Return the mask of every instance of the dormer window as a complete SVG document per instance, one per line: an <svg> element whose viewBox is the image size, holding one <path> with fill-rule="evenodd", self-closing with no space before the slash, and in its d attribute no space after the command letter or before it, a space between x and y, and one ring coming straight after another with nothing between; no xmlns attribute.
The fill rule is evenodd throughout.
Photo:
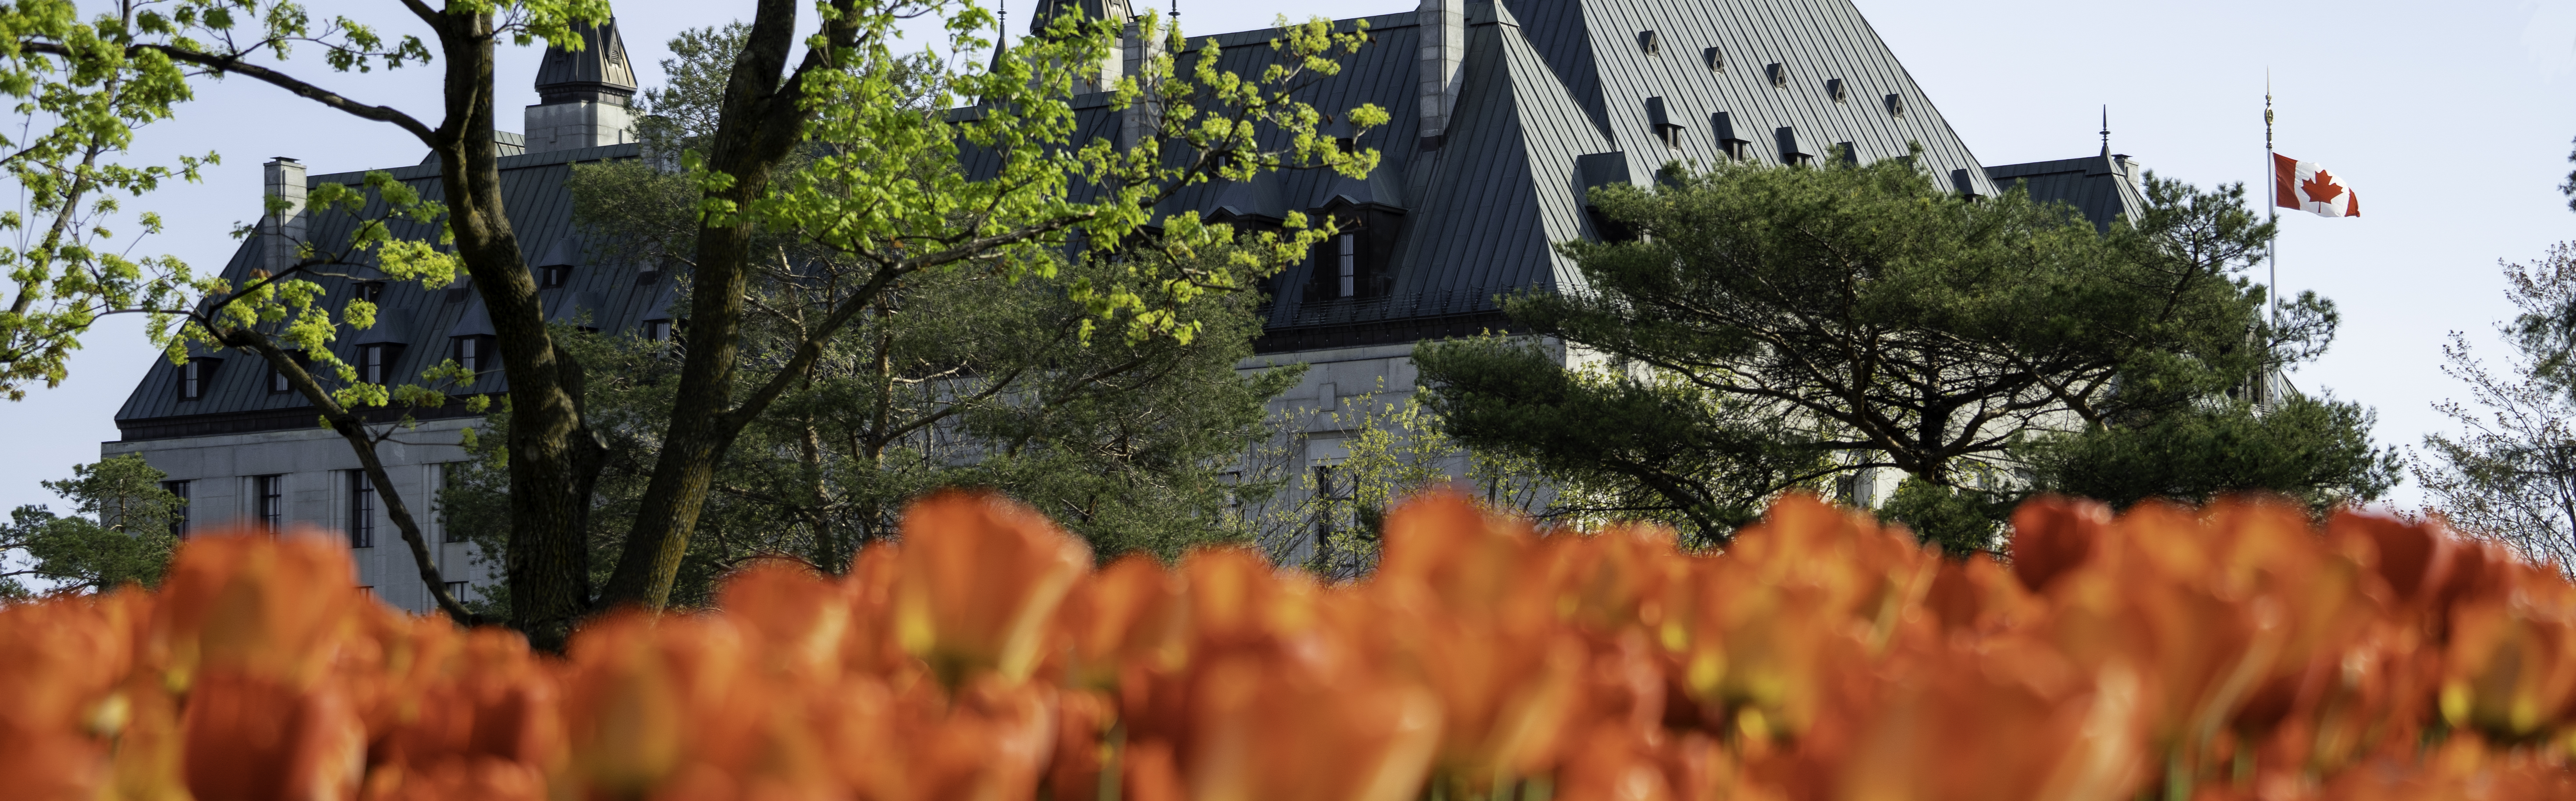
<svg viewBox="0 0 2576 801"><path fill-rule="evenodd" d="M1846 102L1848 95L1846 82L1840 78L1835 78L1827 81L1826 88L1829 98L1838 103Z"/></svg>
<svg viewBox="0 0 2576 801"><path fill-rule="evenodd" d="M669 341L672 330L672 320L647 320L642 323L641 332L644 339L648 341L657 342Z"/></svg>
<svg viewBox="0 0 2576 801"><path fill-rule="evenodd" d="M496 337L488 335L453 336L453 349L452 356L463 369L478 375L498 367L492 349Z"/></svg>
<svg viewBox="0 0 2576 801"><path fill-rule="evenodd" d="M268 392L273 395L287 394L295 391L287 372L271 364L268 373ZM306 364L306 356L301 352L289 352L287 356L299 366Z"/></svg>
<svg viewBox="0 0 2576 801"><path fill-rule="evenodd" d="M1645 103L1649 124L1656 137L1663 142L1668 150L1679 150L1681 145L1680 134L1683 127L1674 123L1664 98L1660 97L1649 97Z"/></svg>
<svg viewBox="0 0 2576 801"><path fill-rule="evenodd" d="M216 368L220 363L220 359L201 357L194 357L179 366L178 401L193 401L202 399L210 383Z"/></svg>
<svg viewBox="0 0 2576 801"><path fill-rule="evenodd" d="M1813 163L1816 154L1813 146L1808 144L1809 140L1799 135L1795 128L1785 126L1774 131L1783 163L1791 165L1804 165Z"/></svg>
<svg viewBox="0 0 2576 801"><path fill-rule="evenodd" d="M1307 302L1337 301L1383 295L1392 278L1384 272L1396 225L1394 218L1400 211L1372 205L1336 205L1330 209L1310 212L1331 219L1338 231L1313 249L1310 262L1312 266L1303 294Z"/></svg>
<svg viewBox="0 0 2576 801"><path fill-rule="evenodd" d="M1785 88L1788 83L1788 73L1785 63L1773 63L1767 66L1766 72L1770 81L1775 88Z"/></svg>
<svg viewBox="0 0 2576 801"><path fill-rule="evenodd" d="M1357 233L1342 233L1335 237L1334 247L1336 255L1336 274L1338 278L1338 291L1335 297L1344 298L1356 297L1358 290L1359 241Z"/></svg>
<svg viewBox="0 0 2576 801"><path fill-rule="evenodd" d="M649 286L657 284L662 276L662 272L658 269L642 271L638 273L634 282L634 286Z"/></svg>
<svg viewBox="0 0 2576 801"><path fill-rule="evenodd" d="M1703 55L1707 67L1714 73L1724 73L1726 64L1723 52L1720 48L1712 46L1705 49Z"/></svg>
<svg viewBox="0 0 2576 801"><path fill-rule="evenodd" d="M366 301L370 303L379 303L386 286L386 282L380 281L363 281L355 284L355 295L357 299Z"/></svg>
<svg viewBox="0 0 2576 801"><path fill-rule="evenodd" d="M540 267L538 271L538 283L540 289L552 289L564 287L568 284L572 270L570 265L549 265Z"/></svg>
<svg viewBox="0 0 2576 801"><path fill-rule="evenodd" d="M1750 146L1751 142L1750 124L1739 125L1728 111L1711 114L1711 125L1722 150L1727 158L1734 161L1745 161L1751 158Z"/></svg>
<svg viewBox="0 0 2576 801"><path fill-rule="evenodd" d="M399 356L400 346L393 343L361 344L358 353L357 371L362 382L372 384L384 384L391 371L394 360Z"/></svg>
<svg viewBox="0 0 2576 801"><path fill-rule="evenodd" d="M1648 55L1656 55L1660 53L1660 42L1657 33L1652 30L1639 32L1637 37L1641 50Z"/></svg>
<svg viewBox="0 0 2576 801"><path fill-rule="evenodd" d="M1905 108L1902 96L1898 94L1887 94L1884 99L1884 104L1889 114L1893 117L1903 118L1905 112Z"/></svg>

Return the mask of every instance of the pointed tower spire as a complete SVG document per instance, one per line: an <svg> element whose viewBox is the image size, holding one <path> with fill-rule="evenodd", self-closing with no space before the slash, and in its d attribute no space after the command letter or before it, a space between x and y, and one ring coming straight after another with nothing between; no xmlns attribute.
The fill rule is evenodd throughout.
<svg viewBox="0 0 2576 801"><path fill-rule="evenodd" d="M2108 143L2110 132L2107 119L2107 103L2102 108L2102 129L2100 132L2102 139L2102 146L2101 155L2108 157L2111 153Z"/></svg>
<svg viewBox="0 0 2576 801"><path fill-rule="evenodd" d="M613 18L599 25L578 28L583 46L578 52L550 45L534 82L542 102L525 108L525 129L528 153L572 149L635 141L629 103L637 88L630 59Z"/></svg>
<svg viewBox="0 0 2576 801"><path fill-rule="evenodd" d="M1008 34L1007 2L999 4L999 21L997 27L997 35L991 60L988 66L988 73L997 72L1007 52Z"/></svg>

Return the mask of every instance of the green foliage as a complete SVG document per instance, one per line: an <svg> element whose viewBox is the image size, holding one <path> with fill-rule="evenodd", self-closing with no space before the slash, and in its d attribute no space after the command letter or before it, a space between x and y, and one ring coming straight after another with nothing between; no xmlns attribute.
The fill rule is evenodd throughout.
<svg viewBox="0 0 2576 801"><path fill-rule="evenodd" d="M2565 342L2552 332L2534 330L2576 309L2576 243L2559 243L2535 264L2504 264L2509 297L2521 315L2497 326L2518 348L2499 372L2476 357L2465 336L2456 331L2445 346L2445 373L2469 385L2469 401L2447 400L2433 407L2461 425L2459 435L2429 434L2411 461L2412 471L2430 495L2430 508L2465 532L2499 541L2535 559L2555 562L2564 571L2576 566L2576 398L2567 391Z"/></svg>
<svg viewBox="0 0 2576 801"><path fill-rule="evenodd" d="M2012 505L2008 500L1980 490L1949 487L1907 476L1876 513L1882 520L1903 525L1912 530L1920 541L1940 548L1944 554L1962 558L1976 553L1995 551L2002 524Z"/></svg>
<svg viewBox="0 0 2576 801"><path fill-rule="evenodd" d="M2165 412L2141 422L2064 434L2034 432L2016 451L2031 467L2033 490L2097 499L2118 508L2155 497L2198 506L2227 493L2272 492L2298 501L2318 515L2338 505L2376 500L2402 479L2400 460L2394 450L2375 447L2368 436L2376 415L2356 403L2293 395L2259 412L2252 404L2222 398Z"/></svg>
<svg viewBox="0 0 2576 801"><path fill-rule="evenodd" d="M186 264L170 256L128 257L131 246L114 243L123 197L140 196L170 179L196 181L203 166L218 162L216 154L177 158L175 166L122 164L135 128L170 116L173 105L192 97L181 68L158 52L130 50L139 21L127 11L82 20L76 4L67 0L34 0L0 6L0 93L13 100L22 122L0 133L0 167L20 191L20 206L0 215L0 266L10 278L0 309L0 396L17 401L33 381L55 387L66 377L68 352L79 347L79 337L104 314L185 306L195 279ZM146 235L159 232L161 220L145 212L131 222ZM166 323L166 315L156 314L155 329Z"/></svg>
<svg viewBox="0 0 2576 801"><path fill-rule="evenodd" d="M35 591L24 581L34 579L48 592L63 593L104 591L129 582L155 587L164 573L178 540L169 533L186 502L160 486L165 474L147 465L140 455L127 455L73 468L74 477L42 484L75 505L75 516L59 516L42 506L30 505L13 510L8 524L0 527L0 554L24 553L27 562L0 569L0 597L26 597Z"/></svg>
<svg viewBox="0 0 2576 801"><path fill-rule="evenodd" d="M1153 11L1136 20L1144 40L1163 39L1164 50L1115 85L1112 110L1143 104L1155 116L1151 134L1132 143L1083 137L1069 101L1076 64L1099 64L1117 44L1121 21L1057 18L1047 36L1024 40L992 70L921 75L920 62L894 52L892 30L909 15L886 5L853 17L861 44L837 69L806 74L805 101L813 116L804 129L813 156L745 209L716 197L735 177L707 172L695 150L682 152L693 184L709 195L696 209L711 226L744 220L886 268L895 275L963 266L1000 275L1054 278L1058 254L1068 247L1123 261L1120 281L1072 275L1071 293L1098 321L1124 320L1128 340L1167 335L1186 342L1201 328L1182 307L1202 294L1247 292L1253 281L1296 261L1331 232L1292 214L1284 231L1239 232L1186 212L1156 219L1155 205L1185 186L1217 180L1241 180L1282 167L1323 168L1360 178L1376 166L1375 150L1346 153L1315 133L1324 113L1292 96L1304 83L1339 71L1332 54L1354 52L1365 40L1364 30L1337 31L1325 20L1284 26L1286 35L1269 43L1273 63L1255 80L1216 69L1220 49L1212 39L1199 44L1186 72L1174 57L1189 44ZM936 5L952 51L981 51L995 19L981 7ZM951 167L970 149L995 156L993 174L973 176ZM1341 112L1363 129L1386 122L1384 110L1366 106ZM980 100L973 109L945 115L961 96Z"/></svg>
<svg viewBox="0 0 2576 801"><path fill-rule="evenodd" d="M1920 484L1905 500L1927 535L1974 547L1979 541L1948 521L1979 509L1985 491L2020 467L2015 447L2036 432L2102 429L2118 442L2189 433L2188 409L2323 350L2338 320L2331 304L2310 294L2285 306L2279 326L2265 321L2263 291L2245 278L2274 230L2247 209L2241 184L2207 191L2148 175L2144 213L2101 231L2064 206L2037 203L2020 190L1976 201L1941 190L1907 158L1870 164L1779 168L1732 162L1702 173L1669 166L1654 186L1596 189L1592 199L1630 239L1560 243L1583 273L1585 291L1508 297L1505 309L1531 333L1567 341L1570 353L1601 354L1607 365L1560 368L1535 351L1494 344L1437 344L1420 350L1426 380L1437 386L1462 442L1528 454L1557 469L1620 476L1645 508L1675 513L1716 542L1773 494L1853 471L1895 467ZM2299 459L2359 442L2362 456L2333 478L2359 491L2385 487L2386 456L2369 450L2357 408L2319 416L2321 441L2278 448L2265 456ZM2170 424L2135 436L2124 430L2162 419ZM2335 493L2314 485L2293 494Z"/></svg>
<svg viewBox="0 0 2576 801"><path fill-rule="evenodd" d="M672 604L703 605L717 580L748 558L786 555L837 572L865 543L891 537L905 502L942 486L993 489L1030 503L1090 542L1103 559L1136 550L1171 557L1189 546L1244 539L1233 507L1276 492L1276 482L1240 481L1227 473L1248 442L1270 436L1262 404L1298 379L1295 369L1242 378L1233 371L1261 327L1248 294L1210 298L1198 311L1202 334L1186 344L1167 338L1139 342L1078 340L1088 311L1058 284L969 273L919 275L896 287L877 310L835 336L798 385L751 424L719 468L676 584ZM592 516L593 571L604 580L640 508L667 429L683 345L557 329L557 336L591 371L586 412L608 447ZM478 437L478 464L455 477L441 500L451 531L465 532L497 557L507 520L504 453L498 438ZM753 317L746 348L759 353L797 337L796 319ZM814 287L783 281L762 287L766 308L794 308L791 295ZM1058 268L1068 275L1107 279L1112 266L1076 264Z"/></svg>
<svg viewBox="0 0 2576 801"><path fill-rule="evenodd" d="M1569 370L1550 348L1496 336L1417 344L1413 358L1432 386L1429 403L1448 434L1478 453L1519 458L1584 490L1559 499L1557 514L1652 521L1674 525L1695 542L1712 545L1758 517L1770 497L1787 488L1807 485L1836 469L1796 426L1768 407L1711 391L1668 372L1580 364Z"/></svg>
<svg viewBox="0 0 2576 801"><path fill-rule="evenodd" d="M1339 462L1292 476L1285 475L1302 462L1312 434L1285 438L1284 446L1248 460L1255 469L1296 484L1298 492L1279 496L1245 516L1258 544L1277 562L1300 561L1306 569L1331 579L1354 579L1373 571L1378 563L1385 513L1414 494L1445 488L1465 492L1493 509L1567 522L1552 503L1579 490L1566 476L1550 482L1536 464L1509 454L1468 450L1451 437L1441 419L1418 391L1391 400L1383 389L1339 400L1334 410L1298 409L1285 414L1280 428L1349 433L1339 440L1345 455ZM1295 424L1298 417L1309 418L1305 426Z"/></svg>

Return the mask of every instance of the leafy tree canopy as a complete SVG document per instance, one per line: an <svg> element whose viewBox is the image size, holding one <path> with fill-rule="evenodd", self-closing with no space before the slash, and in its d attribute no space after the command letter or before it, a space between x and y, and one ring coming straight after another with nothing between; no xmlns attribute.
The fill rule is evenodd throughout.
<svg viewBox="0 0 2576 801"><path fill-rule="evenodd" d="M177 543L172 524L183 516L185 501L161 486L166 474L149 466L140 455L125 455L74 467L71 479L42 482L45 487L73 504L75 514L61 517L43 506L29 505L12 510L10 522L0 526L0 554L25 556L0 569L0 597L27 597L39 590L58 593L103 591L130 582L157 587Z"/></svg>

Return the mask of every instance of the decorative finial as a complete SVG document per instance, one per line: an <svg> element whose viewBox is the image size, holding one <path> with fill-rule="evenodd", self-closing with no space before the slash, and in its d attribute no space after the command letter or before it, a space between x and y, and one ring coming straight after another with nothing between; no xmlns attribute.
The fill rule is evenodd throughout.
<svg viewBox="0 0 2576 801"><path fill-rule="evenodd" d="M2100 132L2102 139L2102 153L2107 156L2110 152L2108 142L2110 131L2108 127L2107 114L2107 103L2102 108L2102 128Z"/></svg>

